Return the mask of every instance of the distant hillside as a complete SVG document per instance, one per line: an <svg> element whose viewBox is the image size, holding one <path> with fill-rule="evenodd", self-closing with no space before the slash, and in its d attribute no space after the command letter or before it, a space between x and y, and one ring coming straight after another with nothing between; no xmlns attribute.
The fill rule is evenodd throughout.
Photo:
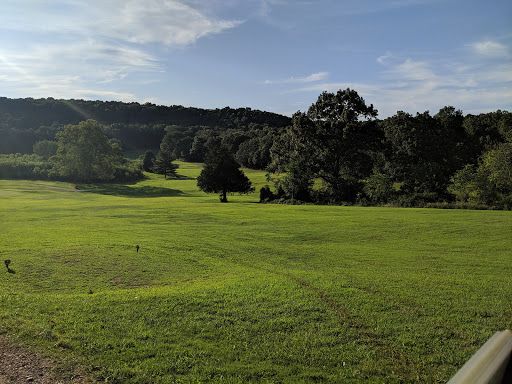
<svg viewBox="0 0 512 384"><path fill-rule="evenodd" d="M132 148L136 146L141 148L158 147L165 133L165 126L216 128L220 130L231 129L253 129L258 126L276 128L284 127L290 124L291 118L282 115L246 108L227 108L210 110L176 105L170 106L155 105L150 103L140 104L135 102L127 103L115 101L66 100L53 98L39 99L28 98L20 99L11 99L0 96L0 153L30 153L34 143L40 140L53 140L56 132L62 129L63 125L74 124L87 119L93 119L106 126L110 126L122 136L129 136L130 140L124 143L128 147ZM132 131L128 135L126 131Z"/></svg>

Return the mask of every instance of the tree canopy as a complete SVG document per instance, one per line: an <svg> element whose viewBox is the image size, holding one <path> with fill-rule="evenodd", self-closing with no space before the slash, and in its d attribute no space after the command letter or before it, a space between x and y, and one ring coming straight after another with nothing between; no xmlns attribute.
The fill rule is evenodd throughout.
<svg viewBox="0 0 512 384"><path fill-rule="evenodd" d="M172 161L176 160L174 156L169 152L160 150L153 162L152 172L159 174L163 174L165 179L169 175L175 175L178 167L175 163L174 165Z"/></svg>
<svg viewBox="0 0 512 384"><path fill-rule="evenodd" d="M326 194L330 200L339 201L352 198L357 183L371 172L371 157L377 146L379 134L372 120L376 118L377 112L372 105L368 106L355 90L347 89L332 93L323 92L306 113L297 112L292 119L292 125L272 149L274 171L285 171L286 175L283 180L282 186L292 197L300 195L306 197L310 194L313 178L320 178L324 183Z"/></svg>
<svg viewBox="0 0 512 384"><path fill-rule="evenodd" d="M78 123L78 125L67 125L62 132L57 133L58 145L57 154L50 159L53 164L53 172L65 179L89 183L96 181L109 181L114 179L116 170L121 164L123 158L120 146L107 138L103 127L93 120L89 120Z"/></svg>

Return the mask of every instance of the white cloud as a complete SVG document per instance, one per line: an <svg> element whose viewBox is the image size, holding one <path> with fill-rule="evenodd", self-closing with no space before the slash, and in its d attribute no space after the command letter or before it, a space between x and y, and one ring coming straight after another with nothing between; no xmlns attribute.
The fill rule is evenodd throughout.
<svg viewBox="0 0 512 384"><path fill-rule="evenodd" d="M0 49L0 72L6 77L0 79L3 91L18 96L44 97L48 96L59 97L84 98L86 94L95 94L99 96L117 95L122 100L134 100L133 95L104 90L101 85L121 80L132 74L159 71L156 59L146 53L130 47L104 45L100 43L96 44L91 41L86 41L66 46L57 44L47 45L36 44L29 46L23 47L23 53L10 50ZM99 85L96 91L90 89L95 84Z"/></svg>
<svg viewBox="0 0 512 384"><path fill-rule="evenodd" d="M395 78L403 80L420 81L433 81L437 78L433 71L430 68L428 63L407 59L406 61L396 66L389 71L392 75Z"/></svg>
<svg viewBox="0 0 512 384"><path fill-rule="evenodd" d="M377 58L377 62L381 64L385 64L388 59L392 57L392 54L388 52L388 53Z"/></svg>
<svg viewBox="0 0 512 384"><path fill-rule="evenodd" d="M289 78L281 80L267 80L266 79L265 84L274 84L295 83L303 83L314 82L323 80L328 77L329 73L327 72L318 72L305 77L293 77L293 76Z"/></svg>
<svg viewBox="0 0 512 384"><path fill-rule="evenodd" d="M470 45L470 46L474 52L480 55L491 57L501 58L505 58L510 56L510 52L508 48L504 45L498 42L488 40L488 41L477 42Z"/></svg>
<svg viewBox="0 0 512 384"><path fill-rule="evenodd" d="M125 0L120 2L120 11L108 25L103 27L104 33L110 36L114 36L120 39L126 38L130 42L138 43L159 42L171 46L182 46L191 44L200 38L212 34L216 34L235 27L241 23L240 21L217 20L208 17L199 11L182 2L176 1L144 0Z"/></svg>
<svg viewBox="0 0 512 384"><path fill-rule="evenodd" d="M5 42L0 48L0 69L2 74L0 85L4 91L14 95L25 94L36 96L42 92L52 96L77 95L119 96L122 100L133 99L133 94L103 90L101 85L112 84L135 74L162 71L159 57L151 53L152 44L160 44L172 48L182 48L206 36L223 32L239 25L240 21L220 20L193 7L191 0L55 0L48 2L29 0L1 0L0 5L0 34ZM6 36L12 37L13 42L20 36L25 37L22 44L10 43ZM97 90L92 90L95 84L99 85Z"/></svg>
<svg viewBox="0 0 512 384"><path fill-rule="evenodd" d="M379 111L380 119L396 114L399 109L413 114L427 110L435 113L444 106L450 105L461 109L466 113L481 113L499 109L512 110L512 71L510 71L510 60L496 60L482 65L481 61L473 56L465 59L463 63L451 61L447 59L431 60L419 60L409 57L397 57L388 52L382 56L378 57L377 62L383 66L380 76L381 80L371 84L363 82L320 82L289 90L288 93L308 92L313 97L324 91L335 92L340 89L350 88L355 90L369 103L373 104ZM482 51L490 52L499 46L487 45L481 47Z"/></svg>
<svg viewBox="0 0 512 384"><path fill-rule="evenodd" d="M218 20L188 5L186 1L170 0L91 0L87 1L77 0L54 0L50 5L29 0L1 0L7 2L0 5L0 28L18 31L53 33L66 35L73 34L82 39L91 38L96 39L115 39L121 41L135 43L161 43L175 47L179 47L188 45L207 35L216 34L237 26L242 22L237 20Z"/></svg>

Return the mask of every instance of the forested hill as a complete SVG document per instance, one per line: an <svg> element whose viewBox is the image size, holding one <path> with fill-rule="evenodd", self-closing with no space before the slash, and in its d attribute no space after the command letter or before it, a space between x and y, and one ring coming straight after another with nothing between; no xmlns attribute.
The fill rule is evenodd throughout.
<svg viewBox="0 0 512 384"><path fill-rule="evenodd" d="M15 152L30 153L35 142L42 140L53 140L56 132L62 129L63 125L74 124L87 119L93 119L106 126L110 126L113 136L117 136L127 148L142 147L140 148L157 147L165 133L165 127L171 125L183 127L193 127L247 130L256 126L265 126L279 128L290 124L291 118L282 115L246 108L233 109L228 107L212 110L179 106L162 106L149 103L141 104L134 102L128 103L113 101L66 100L49 98L37 99L30 98L20 99L11 99L0 96L0 153L11 153Z"/></svg>

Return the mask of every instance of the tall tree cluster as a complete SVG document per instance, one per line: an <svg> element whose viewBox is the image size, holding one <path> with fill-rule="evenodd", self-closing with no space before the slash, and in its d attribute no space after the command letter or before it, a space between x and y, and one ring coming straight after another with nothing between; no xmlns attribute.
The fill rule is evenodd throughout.
<svg viewBox="0 0 512 384"><path fill-rule="evenodd" d="M353 90L347 89L333 93L323 92L306 113L298 112L293 116L291 126L275 140L270 152L272 161L267 169L275 182L275 192L262 191L263 199L297 200L321 203L349 203L382 204L389 203L406 206L423 206L436 203L457 201L504 208L512 208L512 114L500 111L486 114L463 116L461 111L451 107L445 107L432 117L428 111L414 115L400 111L393 116L383 120L377 120L377 110L368 104Z"/></svg>

